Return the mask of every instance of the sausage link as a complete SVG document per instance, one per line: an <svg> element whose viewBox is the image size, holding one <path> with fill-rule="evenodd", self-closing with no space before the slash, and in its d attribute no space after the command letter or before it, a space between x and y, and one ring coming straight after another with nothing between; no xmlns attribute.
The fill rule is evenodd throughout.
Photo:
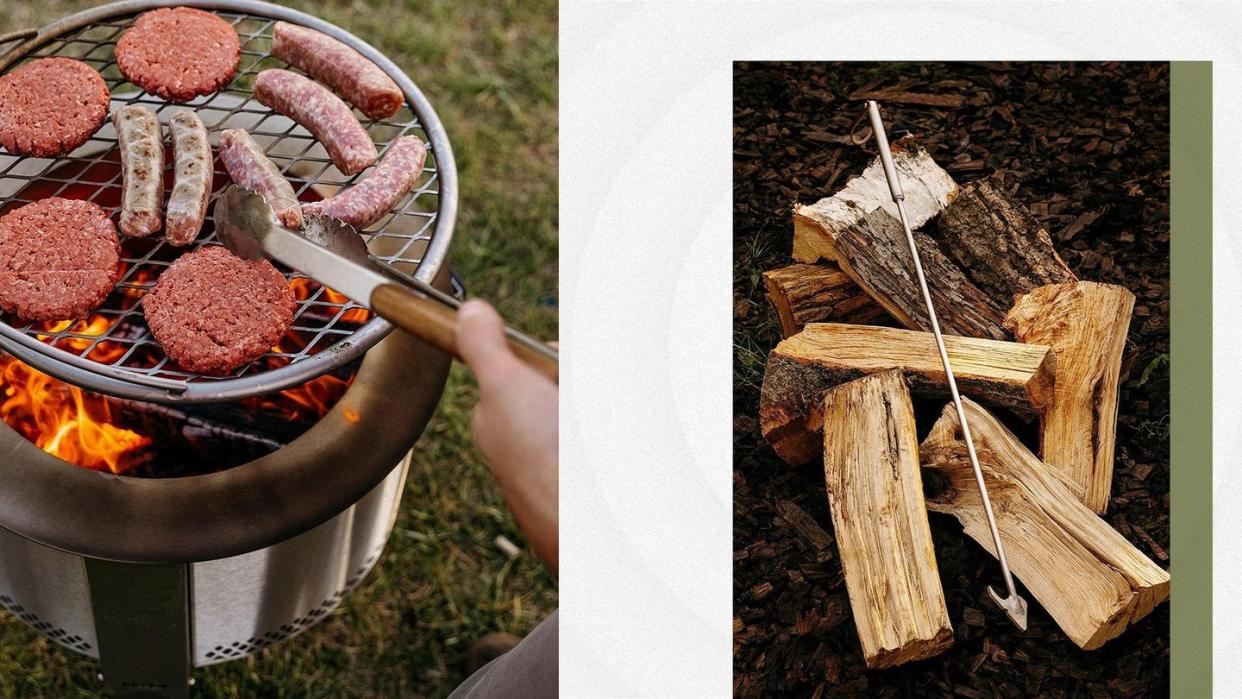
<svg viewBox="0 0 1242 699"><path fill-rule="evenodd" d="M350 108L338 97L325 87L303 76L281 69L269 69L260 72L253 86L254 96L261 103L289 117L309 131L323 144L334 164L340 171L348 175L356 174L375 162L378 155L374 144Z"/></svg>
<svg viewBox="0 0 1242 699"><path fill-rule="evenodd" d="M203 224L212 188L213 169L212 152L206 129L198 116L193 111L180 111L169 119L169 127L174 156L174 182L166 210L166 238L172 245L183 246L193 242L197 237Z"/></svg>
<svg viewBox="0 0 1242 699"><path fill-rule="evenodd" d="M261 195L284 226L294 229L301 228L303 221L302 213L292 186L285 178L248 133L239 129L228 129L221 132L219 140L219 154L226 169L234 182Z"/></svg>
<svg viewBox="0 0 1242 699"><path fill-rule="evenodd" d="M356 184L325 200L303 205L304 214L319 214L333 217L360 229L369 226L387 213L414 185L422 171L427 152L425 144L416 137L405 136L394 141L381 161L367 178Z"/></svg>
<svg viewBox="0 0 1242 699"><path fill-rule="evenodd" d="M156 115L152 110L141 106L126 106L114 112L112 118L117 134L121 157L123 184L120 229L127 235L137 237L147 236L160 230L162 226L161 208L164 190L164 152L162 128Z"/></svg>
<svg viewBox="0 0 1242 699"><path fill-rule="evenodd" d="M275 26L271 51L276 57L300 69L329 87L371 119L382 119L392 116L404 103L404 95L396 84L382 69L353 49L335 39L315 30L279 21Z"/></svg>

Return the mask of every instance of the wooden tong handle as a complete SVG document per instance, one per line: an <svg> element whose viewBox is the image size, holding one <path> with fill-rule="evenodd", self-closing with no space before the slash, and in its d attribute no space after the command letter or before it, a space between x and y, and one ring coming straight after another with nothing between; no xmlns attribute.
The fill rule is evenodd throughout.
<svg viewBox="0 0 1242 699"><path fill-rule="evenodd" d="M428 297L416 293L398 284L382 284L373 290L370 302L372 310L402 329L427 341L439 349L461 358L457 345L455 331L457 319L456 310ZM558 360L516 341L511 337L506 339L510 349L525 363L555 382L559 381Z"/></svg>

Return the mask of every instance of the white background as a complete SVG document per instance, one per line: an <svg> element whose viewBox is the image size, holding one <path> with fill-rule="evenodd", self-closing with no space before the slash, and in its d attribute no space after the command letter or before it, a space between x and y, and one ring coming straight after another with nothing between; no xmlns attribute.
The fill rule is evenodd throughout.
<svg viewBox="0 0 1242 699"><path fill-rule="evenodd" d="M725 696L731 694L732 542L731 511L731 61L739 59L1214 60L1215 381L1225 387L1242 382L1242 252L1238 230L1242 155L1238 10L1228 5L957 3L604 4L563 2L560 42L562 398L561 521L561 684L563 696ZM1233 455L1242 450L1242 400L1238 391L1218 390L1214 416L1215 688L1221 697L1242 692L1242 624L1242 594L1242 483L1235 474Z"/></svg>

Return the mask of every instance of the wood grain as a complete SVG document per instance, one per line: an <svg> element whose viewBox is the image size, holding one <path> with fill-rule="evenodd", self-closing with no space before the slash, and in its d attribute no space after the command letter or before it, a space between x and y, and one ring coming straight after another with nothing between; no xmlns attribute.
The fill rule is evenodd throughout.
<svg viewBox="0 0 1242 699"><path fill-rule="evenodd" d="M762 273L769 300L779 316L782 327L782 337L788 337L800 331L807 323L831 321L865 324L876 322L888 317L886 311L861 290L855 282L833 263L810 264L799 263Z"/></svg>
<svg viewBox="0 0 1242 699"><path fill-rule="evenodd" d="M1081 487L1035 456L993 416L973 401L963 400L1010 568L1074 643L1087 650L1098 648L1168 599L1170 576L1080 501ZM919 449L929 487L928 509L953 515L964 525L965 533L994 555L994 548L954 407L948 404Z"/></svg>
<svg viewBox="0 0 1242 699"><path fill-rule="evenodd" d="M917 438L912 405L901 372L893 370L872 375L842 385L826 393L823 400L824 464L826 487L843 573L864 658L869 668L885 668L936 655L952 645L953 636L933 550L918 461Z"/></svg>
<svg viewBox="0 0 1242 699"><path fill-rule="evenodd" d="M1076 282L1040 287L1020 297L1005 319L1005 325L1022 342L1051 346L1057 357L1056 385L1050 405L1041 418L1041 456L1044 461L1060 469L1083 489L1083 502L1095 512L1105 513L1110 496L1114 456L1120 364L1136 297L1123 287L1089 282Z"/></svg>
<svg viewBox="0 0 1242 699"><path fill-rule="evenodd" d="M811 323L799 333L782 341L769 355L760 396L760 424L763 435L781 457L795 466L819 459L819 444L822 425L821 405L824 392L838 385L866 375L899 368L913 392L920 397L946 398L948 394L943 368L932 334L895 328L832 323ZM1030 417L1038 415L1051 398L1057 364L1049 347L982 339L945 336L945 342L961 393Z"/></svg>

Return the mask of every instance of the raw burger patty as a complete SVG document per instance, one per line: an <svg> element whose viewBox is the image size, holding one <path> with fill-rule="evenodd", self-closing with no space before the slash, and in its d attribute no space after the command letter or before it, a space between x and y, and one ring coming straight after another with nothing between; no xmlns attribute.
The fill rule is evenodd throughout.
<svg viewBox="0 0 1242 699"><path fill-rule="evenodd" d="M155 287L144 299L143 305L148 327L167 355L188 371L211 374L224 374L257 358L270 350L284 334L292 323L296 300L284 277L266 260L242 260L220 246L208 246L180 257L161 274Z"/></svg>
<svg viewBox="0 0 1242 699"><path fill-rule="evenodd" d="M91 309L102 303L119 277L119 238L113 222L102 208L90 202L53 197L34 202L11 211L0 218L0 308L26 320L66 320L84 318Z"/></svg>
<svg viewBox="0 0 1242 699"><path fill-rule="evenodd" d="M119 69L127 79L148 92L174 102L185 102L197 96L211 94L228 83L237 70L240 54L240 43L237 33L230 23L211 13L191 8L178 7L160 9L144 13L122 35L116 46L115 55Z"/></svg>
<svg viewBox="0 0 1242 699"><path fill-rule="evenodd" d="M0 78L0 144L11 153L24 156L53 157L64 155L81 145L102 125L108 114L110 99L109 90L99 73L84 63L72 59L56 57L38 59L22 65Z"/></svg>

